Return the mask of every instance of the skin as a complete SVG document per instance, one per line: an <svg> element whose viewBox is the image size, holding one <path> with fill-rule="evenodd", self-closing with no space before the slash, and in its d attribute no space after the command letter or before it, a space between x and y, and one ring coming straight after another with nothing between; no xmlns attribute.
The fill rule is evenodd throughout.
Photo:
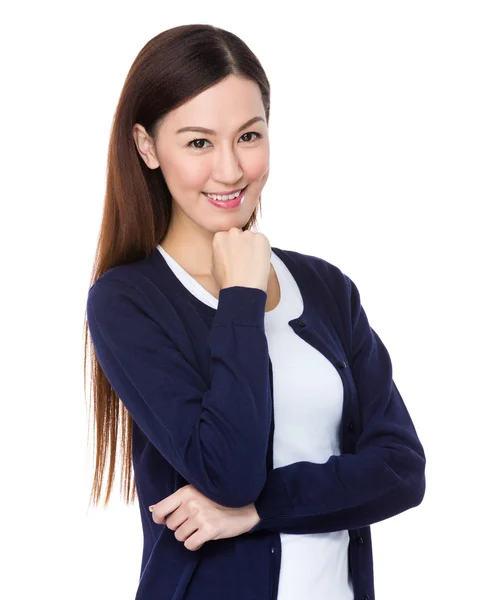
<svg viewBox="0 0 501 600"><path fill-rule="evenodd" d="M160 168L173 198L173 213L169 229L160 245L189 273L210 277L212 266L212 245L214 234L219 231L227 231L232 227L242 228L249 219L256 206L269 174L269 137L264 108L259 87L254 81L231 75L168 114L161 123L156 144L139 123L134 125L133 134L139 153L150 169ZM230 191L243 188L248 185L243 203L237 209L221 209L212 205L201 192ZM217 135L194 132L176 133L177 129L189 126L201 126L216 131ZM255 116L263 119L238 132L238 128ZM253 132L263 136L258 138Z"/></svg>
<svg viewBox="0 0 501 600"><path fill-rule="evenodd" d="M133 128L133 136L139 154L150 169L160 168L173 199L172 219L166 235L160 244L188 273L204 280L209 285L217 285L211 274L214 233L229 230L233 227L242 229L255 209L269 174L269 139L265 113L259 88L255 82L235 75L231 75L169 113L161 122L156 140L150 137L142 125L136 123ZM254 504L239 508L230 508L219 505L206 497L189 484L151 507L153 521L175 531L175 536L190 550L197 550L207 541L240 535L252 529L260 520ZM247 186L244 202L236 209L223 209L213 206L201 192L227 192ZM178 129L190 126L199 126L214 130L216 135L193 131L176 134ZM262 118L241 130L237 130L254 117ZM274 274L270 267L270 281Z"/></svg>
<svg viewBox="0 0 501 600"><path fill-rule="evenodd" d="M200 549L206 541L235 537L246 533L260 521L253 504L237 508L231 508L220 505L206 497L191 484L181 488L155 505L150 506L149 509L152 513L152 518L155 523L165 525L174 532L177 540L182 541L187 549L194 551Z"/></svg>

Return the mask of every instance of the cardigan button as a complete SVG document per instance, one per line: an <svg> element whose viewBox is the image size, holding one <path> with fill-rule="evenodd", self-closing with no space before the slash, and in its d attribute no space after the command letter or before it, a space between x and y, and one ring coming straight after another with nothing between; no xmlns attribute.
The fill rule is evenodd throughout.
<svg viewBox="0 0 501 600"><path fill-rule="evenodd" d="M364 541L363 537L362 536L358 536L356 539L358 545L363 545Z"/></svg>
<svg viewBox="0 0 501 600"><path fill-rule="evenodd" d="M368 595L364 595L362 599L363 600L370 600L369 596Z"/></svg>
<svg viewBox="0 0 501 600"><path fill-rule="evenodd" d="M337 363L337 366L342 369L346 368L346 363L342 360Z"/></svg>
<svg viewBox="0 0 501 600"><path fill-rule="evenodd" d="M302 328L304 328L306 325L307 324L305 320L304 319L300 319L298 322L298 326Z"/></svg>
<svg viewBox="0 0 501 600"><path fill-rule="evenodd" d="M348 425L348 429L349 431L353 431L354 427L354 423L352 422L351 421Z"/></svg>
<svg viewBox="0 0 501 600"><path fill-rule="evenodd" d="M275 549L273 546L271 549L271 550L272 555L275 551Z"/></svg>

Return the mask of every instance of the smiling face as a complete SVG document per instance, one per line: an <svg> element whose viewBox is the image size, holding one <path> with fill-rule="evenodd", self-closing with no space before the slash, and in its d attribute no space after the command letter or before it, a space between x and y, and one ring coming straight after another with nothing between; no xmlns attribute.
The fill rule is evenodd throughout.
<svg viewBox="0 0 501 600"><path fill-rule="evenodd" d="M241 228L247 223L258 203L259 198L269 174L269 140L265 112L259 87L255 82L235 75L231 75L169 113L160 124L155 143L140 124L135 124L133 132L136 146L144 161L150 169L160 168L173 199L173 210L168 236L178 239L198 233L204 236L235 227ZM211 203L204 193L229 193L246 187L243 202L234 208L218 207ZM199 129L187 132L186 128ZM200 127L211 131L201 131Z"/></svg>

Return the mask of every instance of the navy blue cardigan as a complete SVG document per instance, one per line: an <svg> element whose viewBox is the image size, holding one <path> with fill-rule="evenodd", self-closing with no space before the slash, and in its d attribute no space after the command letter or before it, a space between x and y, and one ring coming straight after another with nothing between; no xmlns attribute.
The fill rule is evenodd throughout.
<svg viewBox="0 0 501 600"><path fill-rule="evenodd" d="M392 364L387 350L369 323L355 283L337 267L317 257L271 247L291 271L303 296L304 312L288 324L298 336L322 353L339 373L345 390L341 427L341 455L333 455L323 464L303 461L273 469L273 378L264 326L266 294L262 289L236 286L220 290L217 311L198 299L178 280L157 248L143 259L111 268L90 288L87 303L88 325L96 355L106 377L133 418L133 463L144 536L143 554L136 600L276 600L281 558L280 532L298 534L350 530L349 564L356 600L375 599L370 525L421 504L425 491L425 455L404 402L392 378ZM207 542L197 551L188 550L166 526L153 523L149 507L189 483L215 502L230 507L242 507L254 502L261 521L249 532L238 537Z"/></svg>

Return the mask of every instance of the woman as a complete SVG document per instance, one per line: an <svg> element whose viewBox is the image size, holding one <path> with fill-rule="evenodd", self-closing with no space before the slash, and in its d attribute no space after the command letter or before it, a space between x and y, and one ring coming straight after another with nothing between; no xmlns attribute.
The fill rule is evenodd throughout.
<svg viewBox="0 0 501 600"><path fill-rule="evenodd" d="M165 31L146 44L133 63L120 98L111 135L105 205L96 262L87 303L88 328L91 335L97 454L93 498L98 503L107 453L115 457L118 421L122 423L123 474L127 502L138 495L144 535L143 554L136 600L266 599L374 599L370 525L420 504L425 490L425 455L408 412L392 378L391 360L385 347L368 322L356 285L340 269L320 258L270 246L267 236L252 230L269 170L270 85L257 58L236 35L208 25L185 25ZM105 504L109 498L114 466L112 459Z"/></svg>

